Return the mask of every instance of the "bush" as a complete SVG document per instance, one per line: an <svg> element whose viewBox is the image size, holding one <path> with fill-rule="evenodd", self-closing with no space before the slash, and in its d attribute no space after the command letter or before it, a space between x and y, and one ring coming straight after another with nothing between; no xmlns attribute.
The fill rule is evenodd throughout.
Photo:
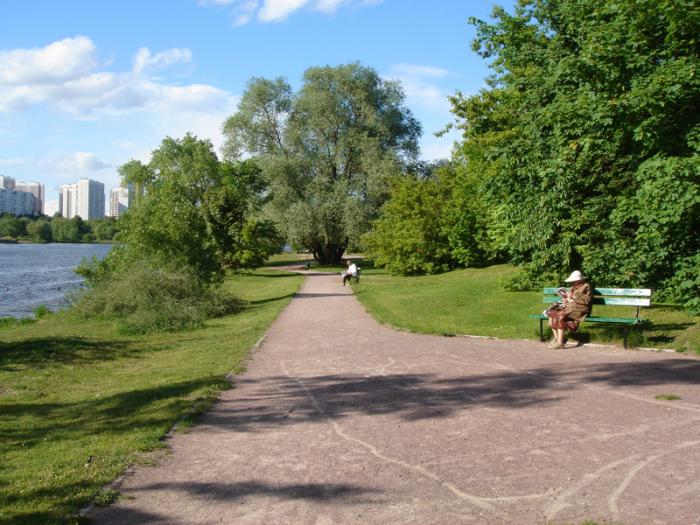
<svg viewBox="0 0 700 525"><path fill-rule="evenodd" d="M218 289L206 285L195 277L187 273L142 267L134 267L128 271L112 273L87 290L75 305L75 312L86 316L95 315L116 319L121 333L130 334L141 334L159 331L171 331L200 326L206 319L225 315L235 312L240 308L240 301Z"/></svg>
<svg viewBox="0 0 700 525"><path fill-rule="evenodd" d="M33 309L33 312L35 319L40 319L52 313L50 309L46 306L46 305L42 304Z"/></svg>

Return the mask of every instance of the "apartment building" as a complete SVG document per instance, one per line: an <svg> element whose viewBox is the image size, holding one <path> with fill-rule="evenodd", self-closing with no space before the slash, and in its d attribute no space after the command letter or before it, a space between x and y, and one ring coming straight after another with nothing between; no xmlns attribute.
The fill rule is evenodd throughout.
<svg viewBox="0 0 700 525"><path fill-rule="evenodd" d="M84 178L73 184L68 184L60 186L59 191L59 213L66 218L71 218L78 216L84 220L103 218L105 215L105 203L104 184L94 180Z"/></svg>

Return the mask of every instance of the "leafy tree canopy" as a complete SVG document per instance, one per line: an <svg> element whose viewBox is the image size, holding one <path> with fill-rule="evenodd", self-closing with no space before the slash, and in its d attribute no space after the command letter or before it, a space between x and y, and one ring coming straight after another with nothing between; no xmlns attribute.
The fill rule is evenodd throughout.
<svg viewBox="0 0 700 525"><path fill-rule="evenodd" d="M356 245L387 196L387 182L400 168L403 163L416 157L420 126L409 110L403 106L404 95L398 83L384 80L372 69L354 63L335 67L314 67L305 71L302 87L294 94L285 80L251 79L237 111L224 125L226 158L232 159L247 154L256 158L270 187L270 201L267 208L292 243L309 249L317 260L326 264L338 263L347 247Z"/></svg>
<svg viewBox="0 0 700 525"><path fill-rule="evenodd" d="M678 277L698 273L698 250L700 246L700 160L700 84L697 36L700 32L700 11L688 0L520 0L513 15L500 8L494 10L495 23L473 20L478 30L473 48L489 61L494 72L486 89L473 96L455 95L451 102L464 130L463 154L471 171L479 178L492 210L490 226L497 249L505 251L526 269L517 281L530 286L539 280L557 278L578 267L598 282L610 286L647 286L661 289L666 296L689 300L700 293L700 281Z"/></svg>

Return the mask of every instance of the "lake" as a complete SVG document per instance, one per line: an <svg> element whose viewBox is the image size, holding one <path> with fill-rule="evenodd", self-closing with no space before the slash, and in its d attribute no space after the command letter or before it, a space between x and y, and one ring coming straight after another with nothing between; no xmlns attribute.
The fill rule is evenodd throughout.
<svg viewBox="0 0 700 525"><path fill-rule="evenodd" d="M98 257L103 258L112 247L108 244L0 244L0 317L24 317L31 316L34 308L43 304L53 311L67 305L66 293L73 291L80 287L83 279L72 271L84 258Z"/></svg>

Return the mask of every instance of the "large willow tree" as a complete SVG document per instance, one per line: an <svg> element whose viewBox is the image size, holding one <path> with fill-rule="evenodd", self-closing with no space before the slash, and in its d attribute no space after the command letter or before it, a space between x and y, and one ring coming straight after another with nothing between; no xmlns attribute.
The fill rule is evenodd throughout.
<svg viewBox="0 0 700 525"><path fill-rule="evenodd" d="M357 245L360 235L365 232L387 195L389 178L400 170L402 163L415 158L420 127L408 109L403 106L404 95L398 83L384 80L372 69L355 63L336 67L313 67L305 72L301 88L294 94L285 80L251 79L235 114L224 125L226 158L233 159L247 154L255 157L270 185L270 210L292 243L310 250L316 260L324 264L338 264L348 246Z"/></svg>
<svg viewBox="0 0 700 525"><path fill-rule="evenodd" d="M496 8L493 23L474 20L478 32L473 48L492 63L493 74L486 88L476 95L453 97L454 113L461 119L464 130L463 152L472 171L478 172L491 203L491 225L502 248L525 267L521 284L531 284L540 276L554 277L579 267L604 286L649 286L662 290L665 295L700 307L700 155L700 61L699 56L700 14L696 2L684 0L520 0L513 15Z"/></svg>

